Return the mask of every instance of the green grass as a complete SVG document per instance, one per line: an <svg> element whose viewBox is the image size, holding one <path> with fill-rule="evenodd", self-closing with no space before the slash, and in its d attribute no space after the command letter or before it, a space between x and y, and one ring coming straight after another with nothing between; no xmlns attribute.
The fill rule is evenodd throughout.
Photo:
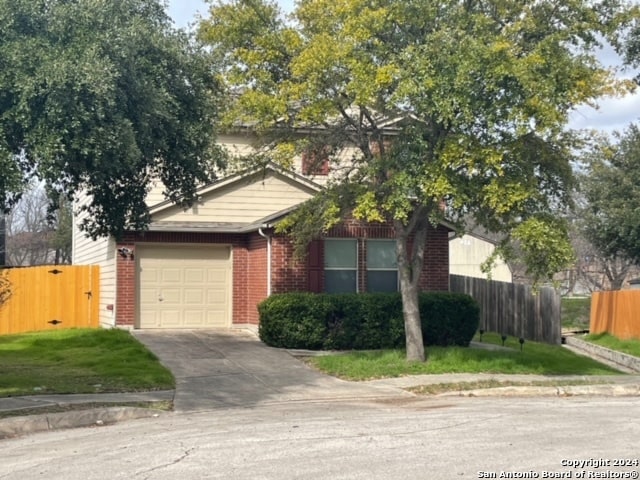
<svg viewBox="0 0 640 480"><path fill-rule="evenodd" d="M323 372L349 380L360 380L421 374L466 373L538 374L543 375L598 375L621 374L619 372L588 358L577 355L562 347L526 341L522 353L517 338L509 337L504 345L511 350L493 350L459 347L431 347L427 348L428 362L406 362L404 350L365 351L308 358L309 363ZM496 334L484 333L483 342L501 345L500 337Z"/></svg>
<svg viewBox="0 0 640 480"><path fill-rule="evenodd" d="M563 328L569 330L588 330L590 321L590 309L591 301L590 297L582 298L565 297L561 299L561 320Z"/></svg>
<svg viewBox="0 0 640 480"><path fill-rule="evenodd" d="M581 338L589 342L617 351L638 357L640 357L640 340L633 339L629 340L622 340L607 333L602 333L598 334L591 334Z"/></svg>
<svg viewBox="0 0 640 480"><path fill-rule="evenodd" d="M157 358L127 332L122 330L88 329L67 329L61 330L13 335L0 336L0 397L38 394L128 392L173 389L175 383L172 374L158 362Z"/></svg>

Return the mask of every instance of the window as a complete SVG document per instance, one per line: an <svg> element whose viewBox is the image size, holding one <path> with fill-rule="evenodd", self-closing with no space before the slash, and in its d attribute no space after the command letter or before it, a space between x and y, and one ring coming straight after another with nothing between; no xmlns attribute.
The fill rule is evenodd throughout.
<svg viewBox="0 0 640 480"><path fill-rule="evenodd" d="M366 252L367 258L366 262L367 270L366 275L368 292L394 292L398 291L398 279L397 258L395 241L391 240L367 240L367 244Z"/></svg>
<svg viewBox="0 0 640 480"><path fill-rule="evenodd" d="M357 291L357 240L353 239L326 239L324 242L324 257L325 291L328 293L352 293Z"/></svg>

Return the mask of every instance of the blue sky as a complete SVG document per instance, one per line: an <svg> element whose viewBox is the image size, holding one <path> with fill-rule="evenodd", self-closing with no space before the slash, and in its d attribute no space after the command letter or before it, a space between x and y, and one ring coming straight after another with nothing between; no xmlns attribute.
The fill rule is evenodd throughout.
<svg viewBox="0 0 640 480"><path fill-rule="evenodd" d="M178 27L187 28L195 19L197 14L207 17L208 4L202 0L168 0L168 12L175 22ZM293 0L279 0L279 4L284 11L291 11L293 7Z"/></svg>
<svg viewBox="0 0 640 480"><path fill-rule="evenodd" d="M599 111L588 107L581 107L571 114L570 121L570 126L574 128L585 128L611 132L615 130L623 130L632 122L637 122L639 118L640 106L640 92L623 98L601 98ZM168 12L178 27L187 28L196 21L196 15L199 14L204 17L208 17L206 1L201 0L168 0ZM604 49L599 56L606 65L617 65L619 61L611 50ZM293 0L278 0L283 11L291 11L293 7ZM633 76L629 73L622 73L619 75Z"/></svg>

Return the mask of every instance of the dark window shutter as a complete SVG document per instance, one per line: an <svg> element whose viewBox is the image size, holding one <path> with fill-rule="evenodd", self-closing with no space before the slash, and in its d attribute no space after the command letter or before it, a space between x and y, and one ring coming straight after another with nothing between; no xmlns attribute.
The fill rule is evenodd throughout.
<svg viewBox="0 0 640 480"><path fill-rule="evenodd" d="M321 293L323 290L323 271L324 267L322 243L322 240L315 240L310 242L308 249L307 263L308 283L308 291L315 293Z"/></svg>

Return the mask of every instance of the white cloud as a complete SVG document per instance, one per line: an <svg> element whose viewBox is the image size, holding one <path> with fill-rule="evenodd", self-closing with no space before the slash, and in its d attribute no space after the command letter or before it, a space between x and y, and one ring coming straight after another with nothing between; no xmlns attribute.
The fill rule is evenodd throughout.
<svg viewBox="0 0 640 480"><path fill-rule="evenodd" d="M615 130L620 131L624 130L630 123L638 121L640 109L640 92L620 98L604 98L599 101L599 106L598 110L585 106L579 108L570 115L569 127L576 129L595 129L610 133Z"/></svg>

